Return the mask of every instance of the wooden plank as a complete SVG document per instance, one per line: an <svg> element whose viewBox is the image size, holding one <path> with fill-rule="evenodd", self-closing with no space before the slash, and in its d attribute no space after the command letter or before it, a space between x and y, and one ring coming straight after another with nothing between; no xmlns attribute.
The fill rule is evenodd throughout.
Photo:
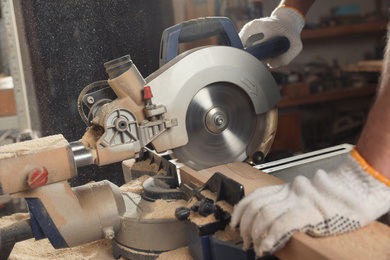
<svg viewBox="0 0 390 260"><path fill-rule="evenodd" d="M186 166L184 166L180 168L180 175L181 183L187 184L188 183L192 182L198 186L202 186L211 176L207 175L204 175Z"/></svg>
<svg viewBox="0 0 390 260"><path fill-rule="evenodd" d="M338 236L322 238L314 238L302 233L294 235L285 247L274 254L280 259L297 260L314 259L318 260L341 259L390 259L390 249L389 245L390 241L390 230L388 226L378 222L375 222L354 232L349 233Z"/></svg>
<svg viewBox="0 0 390 260"><path fill-rule="evenodd" d="M368 259L390 259L390 227L379 222L375 222L365 227L354 232L338 236L322 238L314 238L302 233L293 235L285 247L274 254L282 260L310 260L314 259L319 260ZM183 181L195 180L198 184L204 183L217 171L243 184L247 195L256 188L284 183L283 181L260 171L242 162L237 162L219 166L200 171L196 171L186 167L180 168L180 174Z"/></svg>
<svg viewBox="0 0 390 260"><path fill-rule="evenodd" d="M275 253L277 257L283 260L303 260L307 259L324 260L330 260L335 259L339 260L346 259L341 250L334 250L331 245L322 244L318 239L312 238L307 235L303 233L299 233L292 236L290 240L285 247Z"/></svg>
<svg viewBox="0 0 390 260"><path fill-rule="evenodd" d="M203 185L215 172L219 172L232 179L236 180L244 186L245 196L251 192L255 189L261 187L280 184L285 182L275 177L256 169L245 163L241 162L236 162L225 165L218 166L203 170L200 171L196 171L186 166L180 168L180 173L181 179L183 183L188 183L190 180L199 185Z"/></svg>
<svg viewBox="0 0 390 260"><path fill-rule="evenodd" d="M206 176L212 176L216 172L222 173L226 176L237 181L243 185L245 190L245 195L247 195L256 189L260 187L264 187L272 185L282 184L285 182L273 176L265 173L259 170L254 168L246 163L240 162L236 162L225 165L218 166L200 171L200 173Z"/></svg>

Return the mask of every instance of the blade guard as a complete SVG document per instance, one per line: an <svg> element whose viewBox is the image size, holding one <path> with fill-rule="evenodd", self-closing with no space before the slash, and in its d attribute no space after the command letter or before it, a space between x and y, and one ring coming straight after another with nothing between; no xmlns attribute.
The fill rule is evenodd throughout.
<svg viewBox="0 0 390 260"><path fill-rule="evenodd" d="M258 116L267 112L274 108L281 98L278 88L271 74L259 60L285 53L289 48L289 40L285 37L277 37L266 42L243 49L243 46L233 24L227 17L208 17L187 21L169 28L163 32L160 48L160 64L161 68L146 79L148 85L152 88L155 95L154 102L164 103L167 107L169 117L178 119L178 127L162 134L163 136L152 142L156 150L160 152L185 145L188 141L186 126L186 114L190 101L200 89L216 82L225 82L232 83L246 91L252 101L255 112ZM178 56L178 43L183 42L189 42L207 38L215 35L219 37L220 42L231 47L218 46L192 49ZM267 153L269 145L267 141L267 148L262 149Z"/></svg>
<svg viewBox="0 0 390 260"><path fill-rule="evenodd" d="M197 92L204 87L217 82L224 82L231 83L241 88L247 93L253 104L254 110L257 115L265 113L275 107L281 98L276 82L269 71L260 61L250 54L239 49L225 46L213 46L194 49L180 55L165 65L146 79L148 85L152 90L154 94L153 102L158 103L163 103L167 108L167 117L172 118L177 118L178 122L178 126L164 133L152 143L158 152L179 147L185 145L188 141L186 126L186 113L190 102Z"/></svg>

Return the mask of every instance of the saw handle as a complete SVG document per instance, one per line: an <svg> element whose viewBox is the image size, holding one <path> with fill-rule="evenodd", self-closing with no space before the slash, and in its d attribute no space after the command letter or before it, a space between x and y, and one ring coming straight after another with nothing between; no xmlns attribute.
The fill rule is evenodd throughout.
<svg viewBox="0 0 390 260"><path fill-rule="evenodd" d="M179 43L191 42L208 38L216 35L222 42L225 45L243 49L243 46L234 26L228 17L207 17L205 18L200 18L187 21L173 26L163 31L160 47L160 67L177 56Z"/></svg>
<svg viewBox="0 0 390 260"><path fill-rule="evenodd" d="M243 49L247 52L251 54L260 60L273 57L284 53L289 49L290 45L290 43L287 37L282 36L278 36L270 39L264 42Z"/></svg>
<svg viewBox="0 0 390 260"><path fill-rule="evenodd" d="M244 49L241 41L233 24L229 18L225 17L207 17L190 20L173 26L163 31L160 47L160 67L176 57L178 54L178 49L179 43L191 42L208 38L214 36L218 36L219 39L224 45L243 49L260 60L276 56L286 52L290 46L289 40L285 37L276 37L261 43L248 47Z"/></svg>

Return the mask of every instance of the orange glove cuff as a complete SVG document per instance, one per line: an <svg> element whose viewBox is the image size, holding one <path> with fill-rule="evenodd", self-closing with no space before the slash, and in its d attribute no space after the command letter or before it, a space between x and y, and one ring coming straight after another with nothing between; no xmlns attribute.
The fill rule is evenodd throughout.
<svg viewBox="0 0 390 260"><path fill-rule="evenodd" d="M294 7L290 6L282 5L278 7L274 10L276 10L282 8L289 8L294 10L298 12L303 18L306 24L306 19L302 12L298 9Z"/></svg>
<svg viewBox="0 0 390 260"><path fill-rule="evenodd" d="M390 187L390 180L380 173L370 165L366 162L366 161L360 154L355 147L350 153L353 158L359 163L363 170L371 175L376 179Z"/></svg>

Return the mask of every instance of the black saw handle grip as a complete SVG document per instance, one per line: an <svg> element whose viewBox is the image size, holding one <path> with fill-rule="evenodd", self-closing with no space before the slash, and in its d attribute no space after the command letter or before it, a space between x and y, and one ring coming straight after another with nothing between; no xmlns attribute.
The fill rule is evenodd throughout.
<svg viewBox="0 0 390 260"><path fill-rule="evenodd" d="M167 63L178 55L178 47L179 43L191 42L208 38L217 35L221 43L225 45L242 49L250 53L260 60L279 55L287 51L290 45L289 40L285 37L276 37L267 41L244 49L240 39L234 26L230 19L226 17L208 17L204 18L200 18L180 23L164 30L160 45L160 67Z"/></svg>
<svg viewBox="0 0 390 260"><path fill-rule="evenodd" d="M244 50L251 54L260 60L273 57L285 53L289 49L290 45L288 38L283 36L284 37L280 36L279 37L275 37L268 40L264 42L245 48Z"/></svg>

